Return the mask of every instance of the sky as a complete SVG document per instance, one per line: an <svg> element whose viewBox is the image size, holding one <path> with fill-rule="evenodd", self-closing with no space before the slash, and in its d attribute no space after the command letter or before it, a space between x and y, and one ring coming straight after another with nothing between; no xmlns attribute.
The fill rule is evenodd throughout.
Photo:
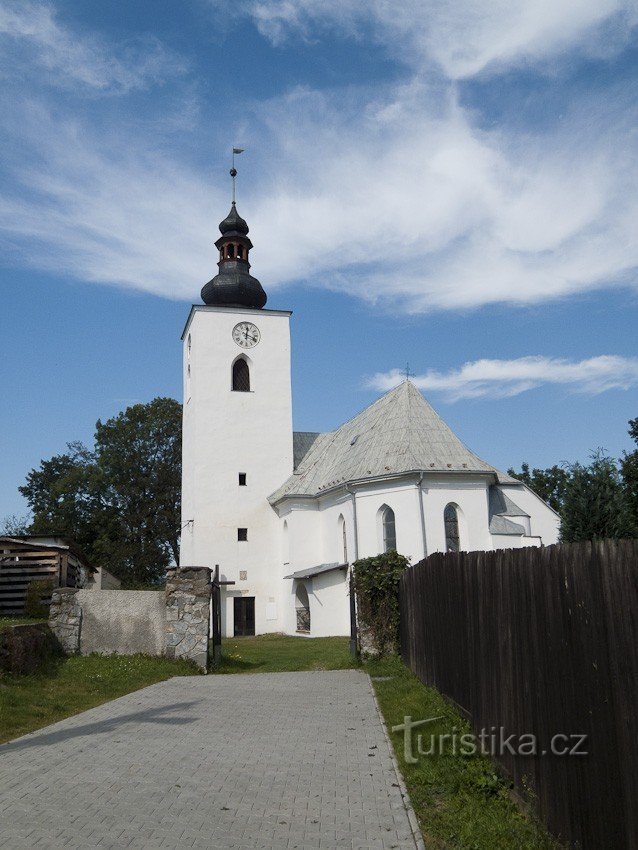
<svg viewBox="0 0 638 850"><path fill-rule="evenodd" d="M638 6L634 0L379 0L135 0L0 1L0 386L0 517L28 512L17 488L40 460L64 451L67 441L92 442L95 422L160 395L181 399L181 330L203 284L216 273L218 225L230 208L230 148L238 146L237 208L250 225L252 270L269 295L268 307L292 310L294 428L326 431L342 423L401 380L408 363L412 379L461 439L481 457L501 468L583 461L599 446L617 457L632 447L626 423L638 414Z"/></svg>

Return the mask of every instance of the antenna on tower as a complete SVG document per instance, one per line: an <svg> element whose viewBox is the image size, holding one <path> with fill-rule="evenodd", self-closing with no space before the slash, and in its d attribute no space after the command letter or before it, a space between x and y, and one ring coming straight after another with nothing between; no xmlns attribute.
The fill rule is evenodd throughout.
<svg viewBox="0 0 638 850"><path fill-rule="evenodd" d="M245 149L234 147L232 149L232 165L230 173L232 180L232 200L233 206L236 202L236 181L237 171L235 167L235 155L238 155L244 152Z"/></svg>

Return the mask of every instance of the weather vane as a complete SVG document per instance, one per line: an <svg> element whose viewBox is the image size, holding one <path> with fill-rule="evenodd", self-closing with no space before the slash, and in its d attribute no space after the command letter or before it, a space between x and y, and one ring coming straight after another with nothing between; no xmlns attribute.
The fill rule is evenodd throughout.
<svg viewBox="0 0 638 850"><path fill-rule="evenodd" d="M232 165L230 173L232 180L232 203L235 204L236 200L236 179L237 171L235 167L235 155L241 154L245 149L234 147L232 149Z"/></svg>
<svg viewBox="0 0 638 850"><path fill-rule="evenodd" d="M411 372L409 363L406 363L405 371L404 372L406 382L410 377L414 377L415 373Z"/></svg>

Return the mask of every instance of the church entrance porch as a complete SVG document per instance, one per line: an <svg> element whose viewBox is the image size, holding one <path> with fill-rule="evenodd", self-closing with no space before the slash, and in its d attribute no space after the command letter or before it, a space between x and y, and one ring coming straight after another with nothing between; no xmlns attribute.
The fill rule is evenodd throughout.
<svg viewBox="0 0 638 850"><path fill-rule="evenodd" d="M255 597L249 597L234 597L234 636L255 636Z"/></svg>

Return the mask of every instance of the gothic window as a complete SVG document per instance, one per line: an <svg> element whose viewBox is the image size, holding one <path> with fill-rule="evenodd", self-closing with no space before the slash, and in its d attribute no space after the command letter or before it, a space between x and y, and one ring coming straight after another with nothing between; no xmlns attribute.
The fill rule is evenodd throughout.
<svg viewBox="0 0 638 850"><path fill-rule="evenodd" d="M459 526L457 510L455 505L450 503L446 507L444 511L444 518L446 545L446 552L458 552L460 548Z"/></svg>
<svg viewBox="0 0 638 850"><path fill-rule="evenodd" d="M340 515L339 520L339 534L341 547L342 557L342 563L347 564L348 562L347 536L346 531L346 524L343 515Z"/></svg>
<svg viewBox="0 0 638 850"><path fill-rule="evenodd" d="M383 551L387 552L392 550L396 550L396 538L395 517L395 513L390 507L386 506L383 510L382 517L383 547Z"/></svg>
<svg viewBox="0 0 638 850"><path fill-rule="evenodd" d="M232 387L233 391L246 392L250 392L250 373L248 363L241 357L234 362L232 370Z"/></svg>

